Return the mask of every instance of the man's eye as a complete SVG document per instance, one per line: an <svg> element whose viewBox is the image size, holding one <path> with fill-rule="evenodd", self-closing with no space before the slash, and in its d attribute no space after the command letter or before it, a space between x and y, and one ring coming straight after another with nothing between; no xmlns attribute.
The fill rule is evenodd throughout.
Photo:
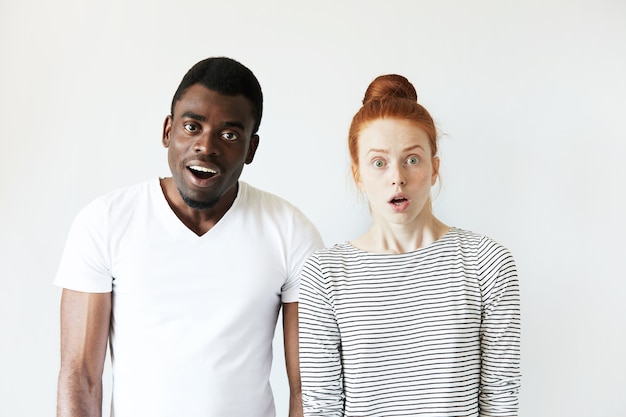
<svg viewBox="0 0 626 417"><path fill-rule="evenodd" d="M190 123L186 123L183 125L185 130L191 133L197 132L198 128L196 125Z"/></svg>
<svg viewBox="0 0 626 417"><path fill-rule="evenodd" d="M233 141L239 138L238 134L234 132L223 132L222 134L222 138L228 141Z"/></svg>
<svg viewBox="0 0 626 417"><path fill-rule="evenodd" d="M385 166L385 162L383 160L377 159L378 160L374 160L373 163L374 167L379 168L381 168Z"/></svg>
<svg viewBox="0 0 626 417"><path fill-rule="evenodd" d="M407 164L412 165L416 165L419 161L420 160L416 157L409 157L407 160Z"/></svg>

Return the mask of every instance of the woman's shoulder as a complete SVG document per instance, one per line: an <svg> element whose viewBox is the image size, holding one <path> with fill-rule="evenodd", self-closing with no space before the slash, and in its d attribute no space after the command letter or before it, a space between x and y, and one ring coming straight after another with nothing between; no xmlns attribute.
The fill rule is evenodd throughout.
<svg viewBox="0 0 626 417"><path fill-rule="evenodd" d="M498 241L487 235L467 230L457 228L453 228L451 232L456 241L459 251L476 258L479 265L489 265L503 263L514 263L513 256L509 249Z"/></svg>
<svg viewBox="0 0 626 417"><path fill-rule="evenodd" d="M500 243L488 235L469 230L456 227L452 227L449 234L453 239L465 244L472 245L493 245L502 246Z"/></svg>
<svg viewBox="0 0 626 417"><path fill-rule="evenodd" d="M329 258L343 257L347 255L353 254L357 249L348 241L340 242L315 251L313 255L319 258L324 258L331 257Z"/></svg>

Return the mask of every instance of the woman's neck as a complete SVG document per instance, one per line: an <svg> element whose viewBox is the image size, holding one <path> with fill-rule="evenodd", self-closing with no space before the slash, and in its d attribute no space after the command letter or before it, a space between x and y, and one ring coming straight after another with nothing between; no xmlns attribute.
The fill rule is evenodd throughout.
<svg viewBox="0 0 626 417"><path fill-rule="evenodd" d="M366 251L376 253L390 253L394 254L410 252L427 246L438 240L446 234L451 228L446 225L432 215L420 224L392 224L384 222L375 221L371 228L365 234L351 242L353 246Z"/></svg>

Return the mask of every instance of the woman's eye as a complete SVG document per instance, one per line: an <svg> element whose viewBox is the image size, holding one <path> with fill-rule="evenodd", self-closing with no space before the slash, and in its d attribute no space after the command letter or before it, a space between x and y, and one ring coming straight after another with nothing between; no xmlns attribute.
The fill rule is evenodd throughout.
<svg viewBox="0 0 626 417"><path fill-rule="evenodd" d="M185 123L184 125L184 129L189 132L192 133L196 132L198 129L196 125L189 123Z"/></svg>
<svg viewBox="0 0 626 417"><path fill-rule="evenodd" d="M416 157L411 157L407 159L407 164L412 165L416 165L419 161L420 160Z"/></svg>
<svg viewBox="0 0 626 417"><path fill-rule="evenodd" d="M239 138L238 134L237 134L234 132L223 132L222 134L222 138L228 141L233 141Z"/></svg>
<svg viewBox="0 0 626 417"><path fill-rule="evenodd" d="M381 168L385 166L385 162L383 160L377 159L378 160L374 160L373 163L374 167L379 168Z"/></svg>

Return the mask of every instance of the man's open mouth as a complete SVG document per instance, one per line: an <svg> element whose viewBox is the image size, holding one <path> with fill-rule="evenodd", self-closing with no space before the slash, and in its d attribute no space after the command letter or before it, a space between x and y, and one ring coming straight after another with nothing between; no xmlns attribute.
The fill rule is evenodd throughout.
<svg viewBox="0 0 626 417"><path fill-rule="evenodd" d="M218 173L216 171L209 168L204 167L200 166L189 166L188 168L191 173L196 177L200 179L208 179L212 177Z"/></svg>

